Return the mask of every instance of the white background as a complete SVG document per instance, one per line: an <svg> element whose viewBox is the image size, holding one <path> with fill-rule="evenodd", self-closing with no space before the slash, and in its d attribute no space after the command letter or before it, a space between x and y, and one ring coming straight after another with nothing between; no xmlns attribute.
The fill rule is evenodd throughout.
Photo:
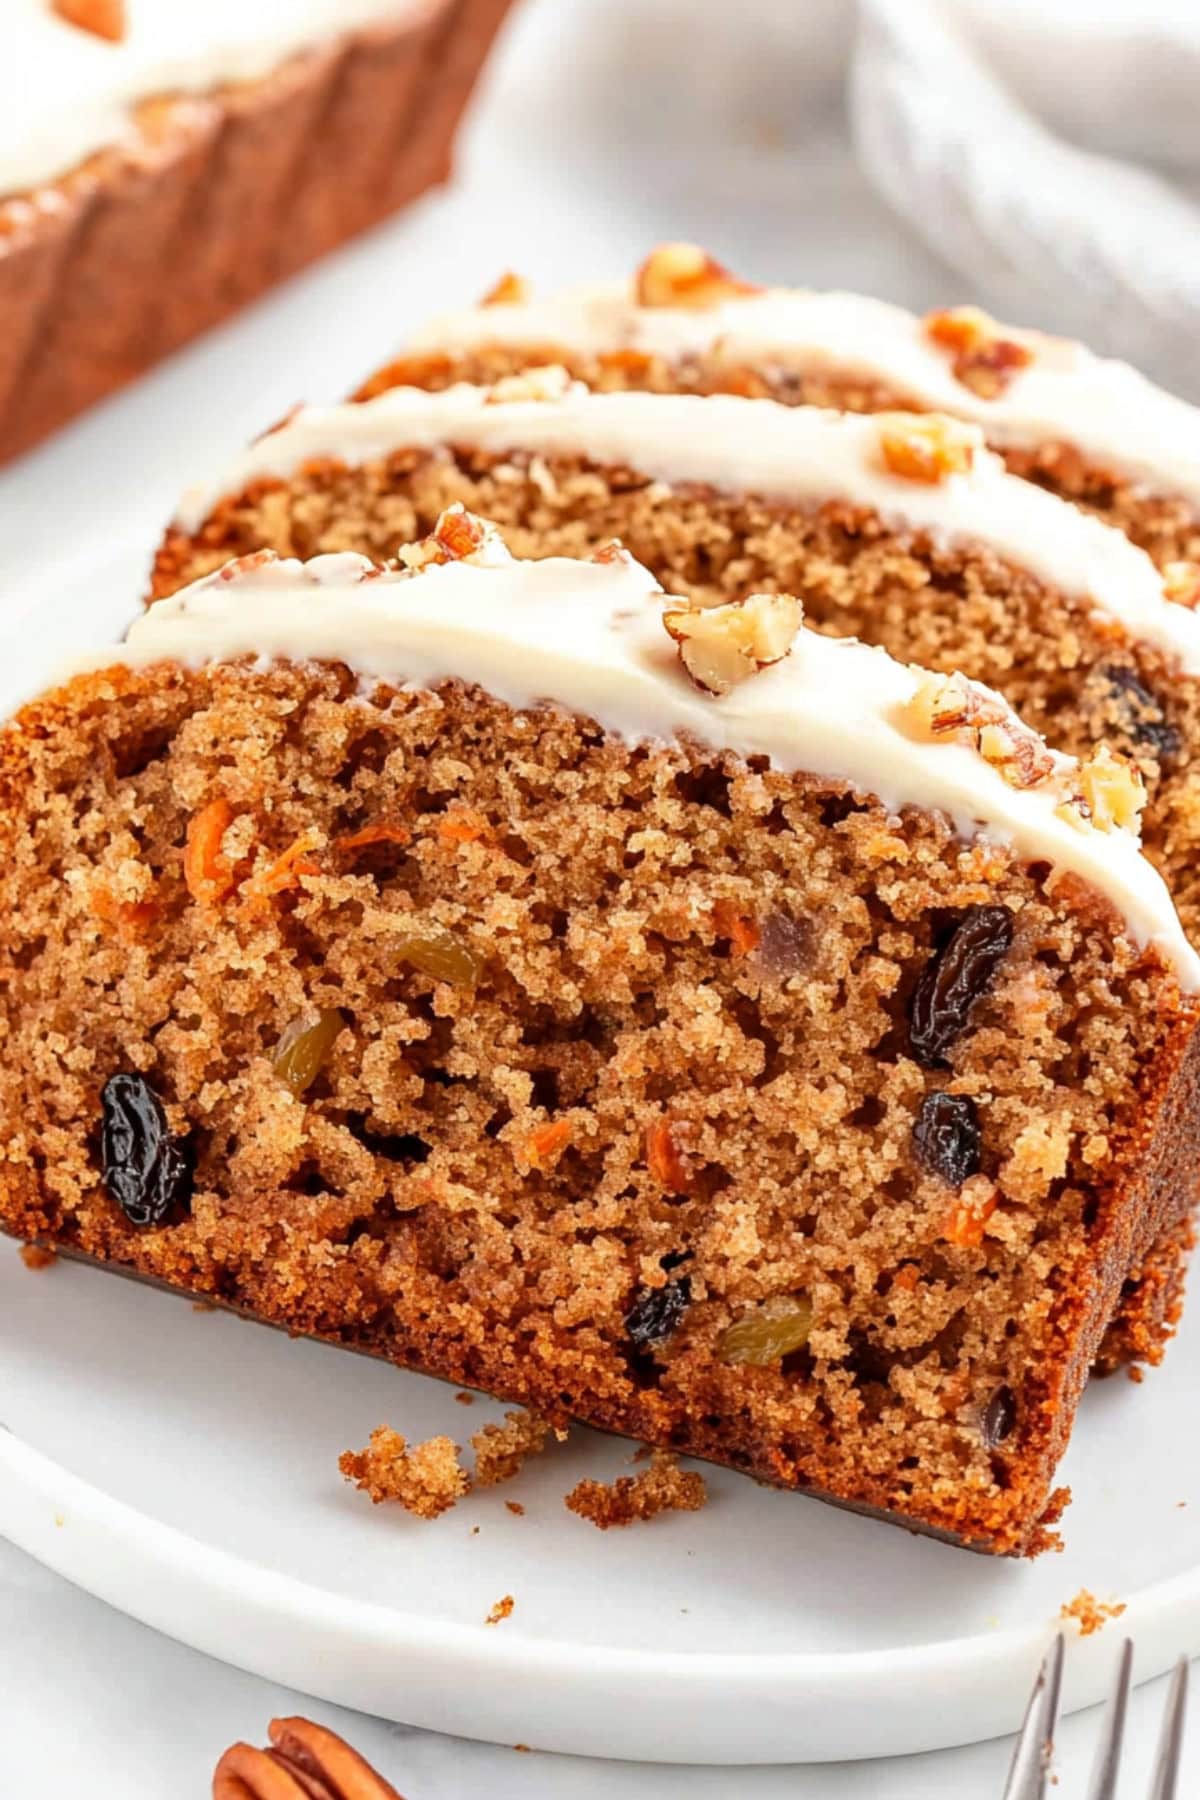
<svg viewBox="0 0 1200 1800"><path fill-rule="evenodd" d="M867 188L852 162L832 75L846 16L837 0L750 0L738 7L683 0L527 0L506 35L472 119L454 186L264 304L0 477L0 593L18 610L26 572L50 557L128 542L131 607L148 549L186 481L302 399L334 398L392 352L422 315L478 296L507 265L546 283L625 271L662 237L695 237L752 278L871 290L919 307L963 297L961 283L929 258ZM410 1800L648 1800L785 1800L877 1796L882 1800L999 1795L1008 1749L999 1744L898 1763L783 1770L674 1770L579 1762L464 1744L344 1715L268 1686L154 1636L0 1545L0 1792L46 1800L84 1793L96 1800L175 1800L206 1795L215 1755L237 1736L261 1742L272 1713L303 1710L344 1730ZM1082 1790L1085 1753L1095 1721L1070 1720L1061 1732L1063 1800ZM1147 1689L1134 1702L1131 1775L1144 1770L1161 1694ZM1187 1764L1193 1788L1200 1782L1200 1729Z"/></svg>

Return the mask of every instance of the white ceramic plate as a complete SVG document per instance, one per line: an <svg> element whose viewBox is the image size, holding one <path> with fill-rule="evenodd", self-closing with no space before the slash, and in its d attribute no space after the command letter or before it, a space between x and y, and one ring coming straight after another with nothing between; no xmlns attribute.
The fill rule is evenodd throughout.
<svg viewBox="0 0 1200 1800"><path fill-rule="evenodd" d="M1076 1707L1101 1697L1121 1627L1137 1636L1141 1676L1159 1674L1179 1652L1200 1653L1200 1450L1193 1403L1200 1371L1200 1318L1141 1387L1119 1378L1092 1388L1064 1472L1080 1496L1065 1516L1066 1553L1026 1565L988 1561L714 1471L706 1510L603 1536L564 1510L561 1497L582 1473L623 1473L630 1447L584 1432L530 1464L515 1485L473 1497L432 1525L369 1504L338 1477L336 1457L386 1420L414 1437L446 1431L461 1441L500 1410L483 1401L461 1408L445 1386L256 1328L93 1270L63 1264L35 1276L0 1242L0 1508L0 1532L97 1595L181 1640L289 1686L398 1720L469 1736L600 1756L741 1763L878 1756L968 1742L1014 1728L1039 1653L1062 1603L1083 1587L1128 1604L1121 1625L1071 1647L1065 1696ZM141 553L120 545L77 582L67 570L24 594L27 612L0 649L0 710L43 680L63 651L114 633L128 616ZM494 1601L514 1595L513 1616L495 1627L483 1623Z"/></svg>

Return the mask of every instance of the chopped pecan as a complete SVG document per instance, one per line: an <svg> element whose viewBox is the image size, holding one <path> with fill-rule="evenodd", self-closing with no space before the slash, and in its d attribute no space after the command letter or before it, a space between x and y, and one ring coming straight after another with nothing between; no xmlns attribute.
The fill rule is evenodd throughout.
<svg viewBox="0 0 1200 1800"><path fill-rule="evenodd" d="M223 1754L213 1775L212 1800L404 1800L397 1790L336 1734L302 1717L271 1720L268 1730L270 1748L262 1749L238 1742Z"/></svg>
<svg viewBox="0 0 1200 1800"><path fill-rule="evenodd" d="M953 475L969 473L979 440L976 430L942 415L894 412L879 415L879 442L884 465L892 473L905 479L935 485Z"/></svg>
<svg viewBox="0 0 1200 1800"><path fill-rule="evenodd" d="M1195 608L1200 604L1200 565L1194 561L1168 561L1163 570L1164 595L1169 602Z"/></svg>
<svg viewBox="0 0 1200 1800"><path fill-rule="evenodd" d="M999 771L1010 787L1031 788L1048 780L1055 770L1055 759L1042 738L1021 720L999 695L957 673L948 676L926 675L908 705L908 715L918 728L935 739L954 736L973 742L980 755Z"/></svg>
<svg viewBox="0 0 1200 1800"><path fill-rule="evenodd" d="M1017 372L1033 361L1033 352L1029 345L1005 336L996 321L976 307L960 307L930 312L923 321L926 334L936 343L954 352L953 373L958 380L982 398L993 399L1003 393Z"/></svg>
<svg viewBox="0 0 1200 1800"><path fill-rule="evenodd" d="M454 502L441 513L431 534L415 544L401 547L398 553L401 561L411 570L458 561L484 563L507 559L508 554L502 538L494 526L467 511L461 502Z"/></svg>
<svg viewBox="0 0 1200 1800"><path fill-rule="evenodd" d="M1115 828L1137 831L1146 796L1144 779L1136 763L1114 752L1102 742L1089 760L1080 764L1077 773L1078 790L1057 811L1074 823L1085 822L1107 833Z"/></svg>
<svg viewBox="0 0 1200 1800"><path fill-rule="evenodd" d="M54 11L66 22L113 43L120 42L126 35L128 26L125 0L52 0Z"/></svg>
<svg viewBox="0 0 1200 1800"><path fill-rule="evenodd" d="M525 303L530 298L530 285L524 278L511 271L505 271L483 297L480 305L488 306Z"/></svg>
<svg viewBox="0 0 1200 1800"><path fill-rule="evenodd" d="M682 663L696 685L714 695L723 695L744 679L787 656L800 629L803 615L800 601L791 596L780 594L756 594L709 608L694 608L682 602L670 602L662 617L667 632L679 646Z"/></svg>
<svg viewBox="0 0 1200 1800"><path fill-rule="evenodd" d="M635 277L635 293L638 304L648 307L663 307L699 310L714 308L726 300L763 291L758 287L738 279L700 247L689 243L666 243L655 248L642 264Z"/></svg>
<svg viewBox="0 0 1200 1800"><path fill-rule="evenodd" d="M499 404L511 402L543 402L561 400L575 384L566 368L557 363L534 367L499 379L490 388L486 397L486 404Z"/></svg>

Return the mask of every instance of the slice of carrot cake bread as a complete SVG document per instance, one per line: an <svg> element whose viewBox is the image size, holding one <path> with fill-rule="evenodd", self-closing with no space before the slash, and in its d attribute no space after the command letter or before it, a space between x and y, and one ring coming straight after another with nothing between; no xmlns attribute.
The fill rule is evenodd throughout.
<svg viewBox="0 0 1200 1800"><path fill-rule="evenodd" d="M1048 750L993 693L803 629L797 600L767 592L704 610L670 597L615 545L586 560L512 561L492 534L459 509L391 572L348 552L302 564L256 553L143 612L127 639L22 712L0 737L0 940L3 944L0 1221L7 1231L528 1406L553 1421L569 1415L998 1554L1036 1552L1066 1499L1053 1480L1084 1380L1125 1280L1194 1189L1198 1152L1197 963L1157 872L1137 851L1137 772L1104 756L1082 764Z"/></svg>
<svg viewBox="0 0 1200 1800"><path fill-rule="evenodd" d="M949 673L958 670L1000 689L1027 722L1073 754L1089 756L1100 743L1136 759L1148 788L1144 846L1168 879L1187 930L1200 931L1200 614L1167 594L1160 571L1118 532L1007 472L970 428L934 415L856 416L726 396L595 394L558 371L538 371L485 390L463 385L437 394L395 388L364 404L302 409L187 497L158 557L153 590L160 594L238 554L266 546L292 556L347 549L385 558L456 500L498 522L520 555L579 554L615 535L671 590L706 604L775 588L799 596L815 629L883 645L893 656Z"/></svg>
<svg viewBox="0 0 1200 1800"><path fill-rule="evenodd" d="M599 284L538 298L514 275L501 280L483 305L442 316L417 334L406 353L364 384L362 398L399 383L438 388L463 379L485 384L533 364L560 363L594 387L737 393L860 412L901 409L942 412L978 424L1014 472L1049 487L1121 527L1163 564L1200 558L1200 412L1121 362L1099 358L1079 343L1000 324L975 307L953 307L919 317L893 304L859 294L757 287L730 274L696 245L667 244L655 249L630 282Z"/></svg>

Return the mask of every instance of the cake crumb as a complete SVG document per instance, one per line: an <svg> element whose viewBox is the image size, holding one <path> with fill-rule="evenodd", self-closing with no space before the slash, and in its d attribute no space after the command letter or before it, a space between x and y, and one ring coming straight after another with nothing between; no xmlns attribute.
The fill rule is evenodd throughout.
<svg viewBox="0 0 1200 1800"><path fill-rule="evenodd" d="M612 1485L585 1478L565 1498L566 1507L602 1530L650 1519L665 1511L699 1511L707 1502L707 1488L701 1474L679 1470L676 1457L668 1452L655 1451L648 1467L635 1476L621 1476Z"/></svg>
<svg viewBox="0 0 1200 1800"><path fill-rule="evenodd" d="M1061 1607L1059 1616L1064 1620L1073 1620L1077 1623L1080 1636L1088 1636L1098 1631L1111 1619L1119 1616L1126 1611L1126 1603L1098 1601L1088 1589L1082 1587L1074 1598Z"/></svg>
<svg viewBox="0 0 1200 1800"><path fill-rule="evenodd" d="M517 1516L524 1516L525 1512L525 1507L520 1502L509 1500L505 1502L506 1508L509 1512Z"/></svg>
<svg viewBox="0 0 1200 1800"><path fill-rule="evenodd" d="M507 1411L504 1424L490 1423L470 1439L476 1454L475 1483L479 1488L496 1485L516 1475L527 1458L541 1452L552 1429L548 1420L522 1409ZM555 1431L559 1441L565 1439L566 1431Z"/></svg>
<svg viewBox="0 0 1200 1800"><path fill-rule="evenodd" d="M339 1467L345 1478L370 1495L373 1504L393 1499L410 1512L423 1519L435 1519L469 1491L469 1480L458 1460L457 1448L449 1437L437 1436L409 1447L403 1435L384 1425L372 1432L368 1447L360 1452L345 1451L339 1459Z"/></svg>
<svg viewBox="0 0 1200 1800"><path fill-rule="evenodd" d="M19 1254L26 1268L32 1271L46 1270L59 1260L55 1251L35 1243L27 1243L20 1246Z"/></svg>
<svg viewBox="0 0 1200 1800"><path fill-rule="evenodd" d="M493 1605L485 1620L486 1625L496 1625L509 1617L513 1611L515 1603L513 1595L505 1595Z"/></svg>
<svg viewBox="0 0 1200 1800"><path fill-rule="evenodd" d="M475 1397L472 1393L465 1391L457 1391L454 1396L456 1402L464 1406L470 1406L474 1404Z"/></svg>

